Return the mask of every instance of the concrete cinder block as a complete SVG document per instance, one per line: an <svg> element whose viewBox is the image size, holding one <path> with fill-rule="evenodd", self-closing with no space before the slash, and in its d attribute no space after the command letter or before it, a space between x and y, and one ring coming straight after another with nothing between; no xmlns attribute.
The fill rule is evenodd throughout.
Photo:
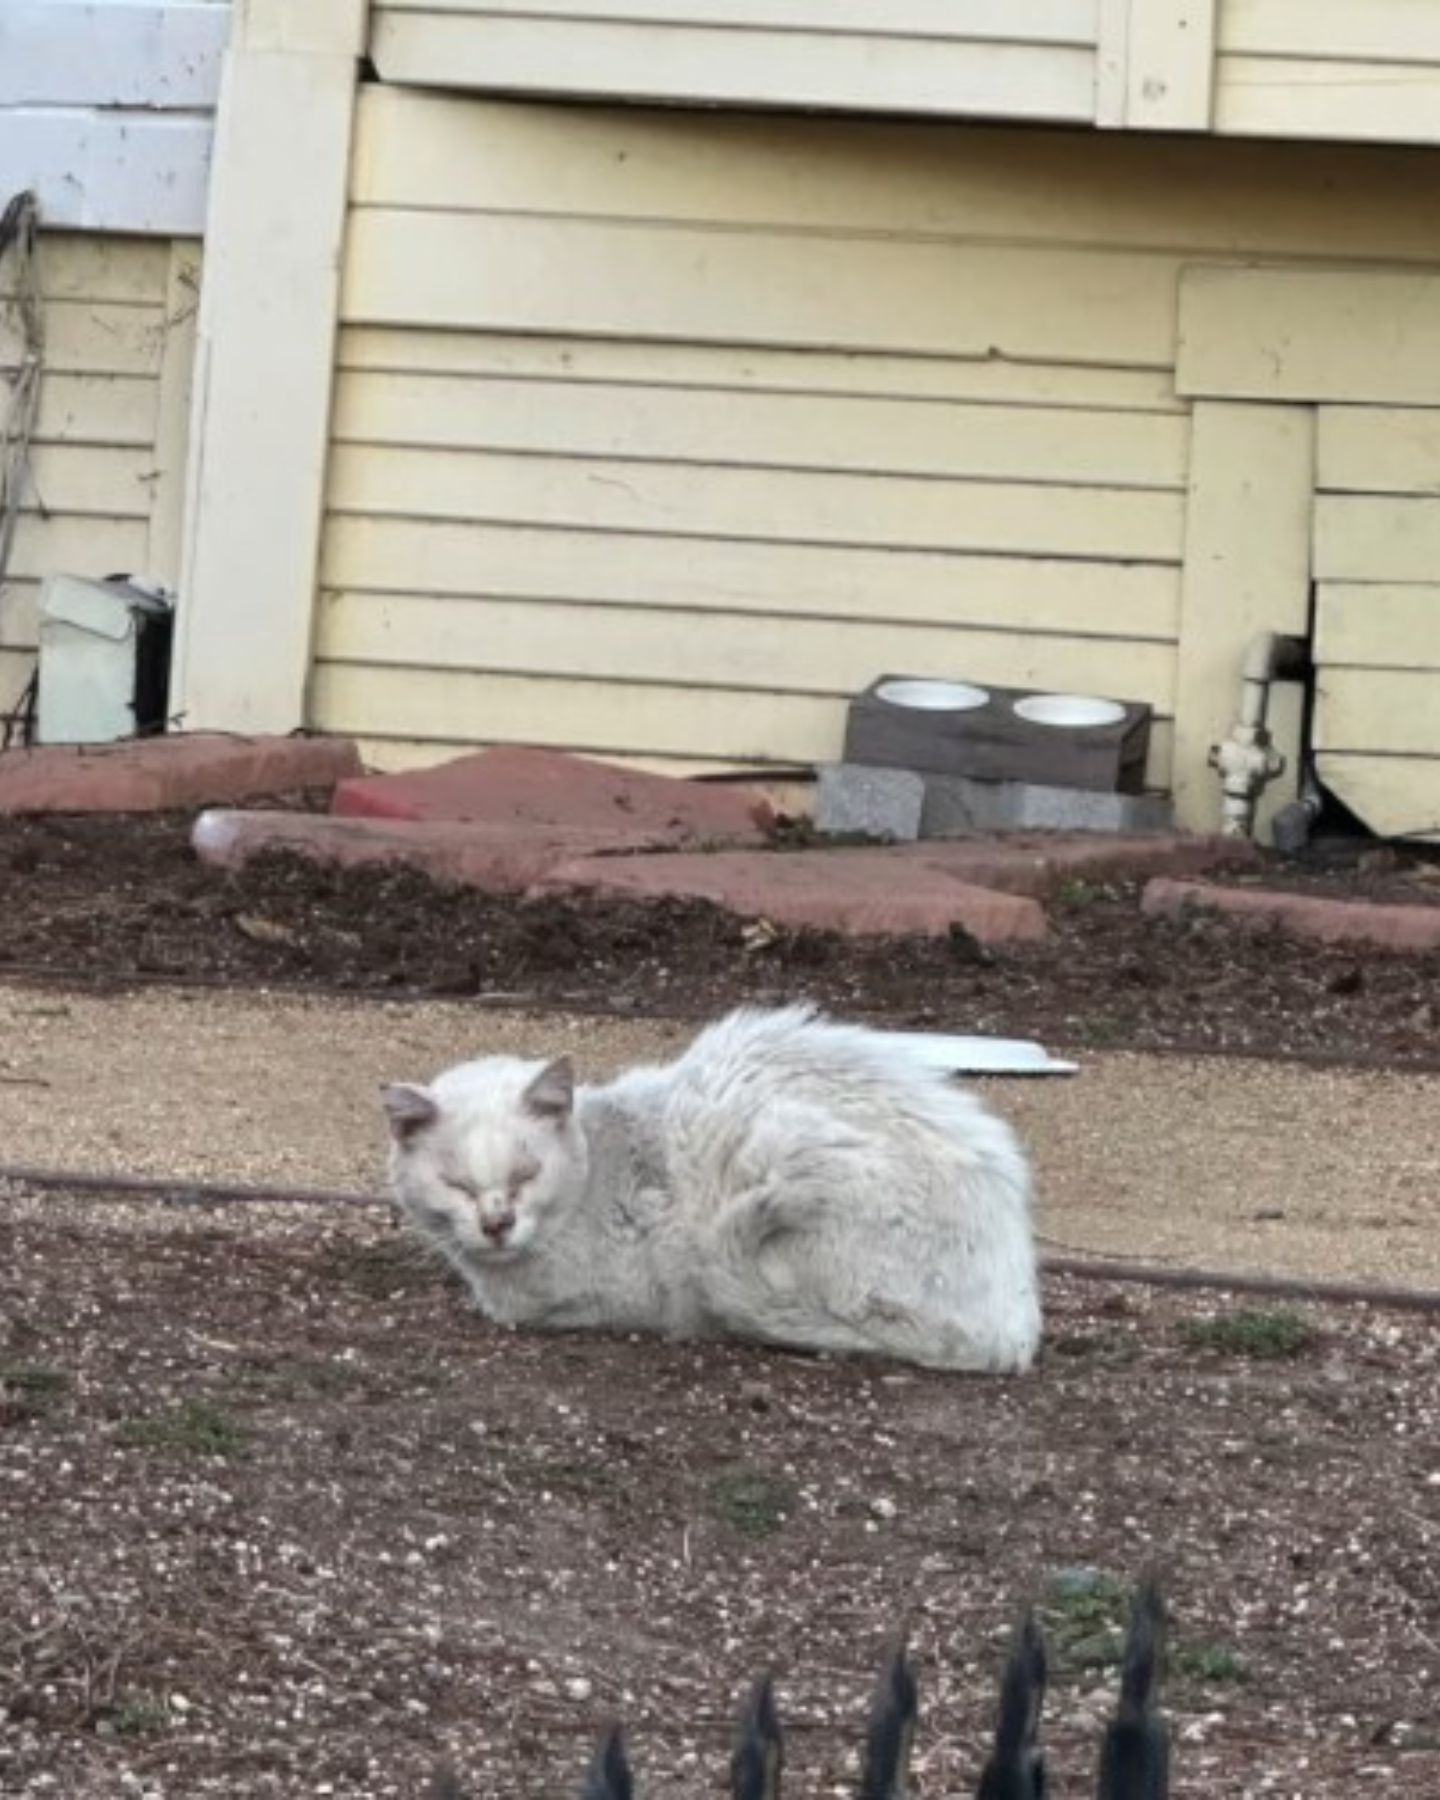
<svg viewBox="0 0 1440 1800"><path fill-rule="evenodd" d="M857 834L898 842L914 842L920 835L926 783L922 776L912 771L843 763L819 767L814 814L817 830L827 834Z"/></svg>
<svg viewBox="0 0 1440 1800"><path fill-rule="evenodd" d="M1024 829L1054 831L1096 831L1129 834L1165 833L1173 829L1173 803L1167 795L1153 794L1096 793L1046 787L1032 787L1024 791L1022 808Z"/></svg>
<svg viewBox="0 0 1440 1800"><path fill-rule="evenodd" d="M1160 833L1173 829L1173 805L1167 796L1094 791L1024 783L988 782L957 776L926 776L919 831L922 838L947 838L983 832L1043 831L1089 831L1124 834Z"/></svg>

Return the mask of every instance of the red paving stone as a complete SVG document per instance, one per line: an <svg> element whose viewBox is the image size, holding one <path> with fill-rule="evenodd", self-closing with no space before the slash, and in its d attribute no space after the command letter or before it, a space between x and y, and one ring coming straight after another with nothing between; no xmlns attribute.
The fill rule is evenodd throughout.
<svg viewBox="0 0 1440 1800"><path fill-rule="evenodd" d="M524 826L509 824L387 820L276 812L213 810L202 815L191 836L200 859L224 867L237 867L266 852L286 851L324 865L351 866L403 863L422 871L438 882L468 886L499 893L524 893L558 865L608 852L656 849L654 835L638 830Z"/></svg>
<svg viewBox="0 0 1440 1800"><path fill-rule="evenodd" d="M411 773L365 776L340 783L331 810L339 816L565 827L639 829L658 842L680 844L759 842L772 813L766 800L744 788L683 780L626 769L561 752L503 746Z"/></svg>
<svg viewBox="0 0 1440 1800"><path fill-rule="evenodd" d="M1040 941L1047 935L1045 916L1036 899L981 887L913 857L903 869L895 853L885 848L789 852L731 851L584 859L558 867L537 885L544 892L578 891L637 899L675 897L704 898L742 916L766 919L777 925L835 930L850 935L944 935L959 926L985 944Z"/></svg>
<svg viewBox="0 0 1440 1800"><path fill-rule="evenodd" d="M742 916L853 934L942 935L958 925L988 944L1039 941L1047 931L1041 903L1072 881L1139 878L1158 868L1187 871L1255 860L1252 845L1216 838L1074 838L1043 834L889 847L792 851L728 849L701 852L676 849L694 831L694 822L652 805L625 814L612 804L601 825L515 817L460 821L232 811L208 813L195 830L196 849L204 860L232 867L268 850L287 850L327 864L408 863L439 881L504 893L572 891L645 899L679 896L705 898ZM532 789L527 806L561 812L566 801ZM546 758L570 766L576 759Z"/></svg>
<svg viewBox="0 0 1440 1800"><path fill-rule="evenodd" d="M189 809L311 789L326 789L361 769L356 745L349 739L293 736L252 738L198 733L169 735L105 746L49 746L0 752L0 813L126 813Z"/></svg>
<svg viewBox="0 0 1440 1800"><path fill-rule="evenodd" d="M1381 951L1408 952L1440 950L1440 908L1330 899L1317 896L1252 888L1224 888L1201 882L1156 878L1148 883L1142 898L1142 910L1153 916L1176 916L1195 908L1223 913L1260 926L1278 926L1291 934L1329 943L1353 943Z"/></svg>
<svg viewBox="0 0 1440 1800"><path fill-rule="evenodd" d="M894 848L887 853L949 872L956 878L1007 892L1048 899L1072 882L1085 881L1097 884L1141 880L1160 873L1182 876L1225 868L1255 867L1262 861L1258 847L1246 840L1177 834L1142 836L1026 833L998 838L923 841Z"/></svg>

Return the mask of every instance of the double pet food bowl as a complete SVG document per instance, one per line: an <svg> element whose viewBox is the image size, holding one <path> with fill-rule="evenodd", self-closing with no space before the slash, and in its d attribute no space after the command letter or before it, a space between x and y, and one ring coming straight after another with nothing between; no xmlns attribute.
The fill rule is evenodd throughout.
<svg viewBox="0 0 1440 1800"><path fill-rule="evenodd" d="M846 763L986 780L1127 793L1142 791L1151 719L1150 706L1099 697L984 686L962 682L889 675L878 679L849 705L843 758Z"/></svg>

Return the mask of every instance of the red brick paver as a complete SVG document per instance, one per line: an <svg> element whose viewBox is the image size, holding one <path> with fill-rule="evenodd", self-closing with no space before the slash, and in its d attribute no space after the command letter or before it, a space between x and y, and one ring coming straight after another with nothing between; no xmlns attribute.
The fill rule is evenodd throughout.
<svg viewBox="0 0 1440 1800"><path fill-rule="evenodd" d="M779 925L828 929L855 935L943 935L958 926L988 944L1038 941L1047 935L1044 914L1036 899L982 888L934 866L883 849L801 851L793 853L734 851L582 859L557 868L539 884L543 891L569 891L644 899L683 897L707 899L743 916L763 918Z"/></svg>
<svg viewBox="0 0 1440 1800"><path fill-rule="evenodd" d="M315 737L247 737L201 733L169 735L102 746L48 746L0 753L0 813L125 813L189 809L308 789L328 788L361 769L360 757L351 739Z"/></svg>
<svg viewBox="0 0 1440 1800"><path fill-rule="evenodd" d="M1277 925L1296 936L1332 943L1353 943L1382 951L1405 952L1440 950L1440 907L1337 900L1311 895L1254 888L1227 888L1201 882L1156 878L1146 885L1141 908L1153 916L1177 916L1194 907L1215 911L1258 925Z"/></svg>
<svg viewBox="0 0 1440 1800"><path fill-rule="evenodd" d="M1027 833L997 837L924 841L861 854L893 856L942 870L959 879L1011 893L1049 899L1068 883L1082 881L1099 884L1138 880L1161 873L1184 876L1227 867L1246 868L1260 863L1260 851L1247 840L1201 835L1166 834L1141 836Z"/></svg>
<svg viewBox="0 0 1440 1800"><path fill-rule="evenodd" d="M438 881L500 893L523 893L558 865L604 852L655 849L654 839L642 831L569 827L520 827L510 824L385 820L276 812L211 810L198 820L191 838L200 859L223 867L237 867L264 853L283 850L321 864L342 866L407 865Z"/></svg>
<svg viewBox="0 0 1440 1800"><path fill-rule="evenodd" d="M481 821L495 824L642 830L661 843L758 842L771 810L760 796L741 787L684 780L622 768L566 753L509 746L494 748L413 773L366 776L340 783L331 808L337 815L422 821Z"/></svg>

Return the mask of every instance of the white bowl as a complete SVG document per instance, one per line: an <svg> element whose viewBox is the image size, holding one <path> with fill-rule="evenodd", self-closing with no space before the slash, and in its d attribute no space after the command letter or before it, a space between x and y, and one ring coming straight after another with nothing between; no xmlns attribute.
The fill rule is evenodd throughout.
<svg viewBox="0 0 1440 1800"><path fill-rule="evenodd" d="M966 683L927 679L897 679L882 683L876 691L877 697L890 704L911 709L931 711L969 711L985 706L991 698L986 690Z"/></svg>
<svg viewBox="0 0 1440 1800"><path fill-rule="evenodd" d="M1028 696L1014 703L1014 712L1028 722L1058 728L1088 728L1117 723L1125 717L1125 708L1116 702L1089 696L1056 694Z"/></svg>

